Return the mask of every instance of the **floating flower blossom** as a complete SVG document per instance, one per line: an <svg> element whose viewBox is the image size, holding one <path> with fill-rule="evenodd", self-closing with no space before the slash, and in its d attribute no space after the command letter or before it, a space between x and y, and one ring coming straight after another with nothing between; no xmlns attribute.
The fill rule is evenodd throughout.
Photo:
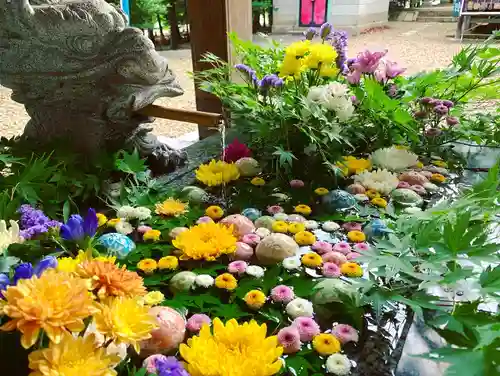
<svg viewBox="0 0 500 376"><path fill-rule="evenodd" d="M273 215L273 218L278 221L286 221L288 219L288 215L284 213L277 213Z"/></svg>
<svg viewBox="0 0 500 376"><path fill-rule="evenodd" d="M386 208L388 203L387 202L385 199L378 197L371 199L371 203L376 206L382 208Z"/></svg>
<svg viewBox="0 0 500 376"><path fill-rule="evenodd" d="M271 233L271 231L269 229L262 227L256 229L255 234L259 236L262 239L270 235Z"/></svg>
<svg viewBox="0 0 500 376"><path fill-rule="evenodd" d="M319 196L323 196L329 193L329 190L323 187L319 187L314 190L314 193Z"/></svg>
<svg viewBox="0 0 500 376"><path fill-rule="evenodd" d="M195 314L189 318L187 322L186 328L191 332L194 333L198 333L204 325L211 325L212 321L209 316L208 316L204 314Z"/></svg>
<svg viewBox="0 0 500 376"><path fill-rule="evenodd" d="M233 162L233 163L242 158L251 157L251 151L246 145L242 143L236 138L231 143L225 147L223 155L223 161L229 163Z"/></svg>
<svg viewBox="0 0 500 376"><path fill-rule="evenodd" d="M327 221L322 224L322 228L324 231L331 232L335 231L339 229L340 229L340 225L339 225L335 222L331 221Z"/></svg>
<svg viewBox="0 0 500 376"><path fill-rule="evenodd" d="M295 234L305 230L306 228L304 224L295 222L296 223L292 223L288 224L288 232L292 234Z"/></svg>
<svg viewBox="0 0 500 376"><path fill-rule="evenodd" d="M325 241L317 241L312 245L312 249L318 253L321 254L322 254L333 251L332 250L332 245L329 243Z"/></svg>
<svg viewBox="0 0 500 376"><path fill-rule="evenodd" d="M343 275L350 277L362 277L363 273L363 268L362 270L361 266L356 263L352 262L347 262L341 265L341 271Z"/></svg>
<svg viewBox="0 0 500 376"><path fill-rule="evenodd" d="M53 228L58 228L62 225L60 222L51 220L40 210L36 209L29 205L25 204L18 209L18 213L21 215L20 220L20 229L21 227L20 236L25 240L31 239L41 234L46 233Z"/></svg>
<svg viewBox="0 0 500 376"><path fill-rule="evenodd" d="M146 241L152 241L154 242L159 241L159 240L161 236L161 231L152 229L147 231L143 234L143 240Z"/></svg>
<svg viewBox="0 0 500 376"><path fill-rule="evenodd" d="M202 274L204 275L199 275L195 277L195 284L201 287L208 288L212 286L213 286L215 281L213 277L207 274Z"/></svg>
<svg viewBox="0 0 500 376"><path fill-rule="evenodd" d="M341 273L340 268L336 263L330 262L328 262L323 264L322 271L323 276L327 278L336 278L340 277Z"/></svg>
<svg viewBox="0 0 500 376"><path fill-rule="evenodd" d="M237 288L237 281L235 277L232 274L228 273L224 273L215 278L215 286L218 288L227 290L231 291Z"/></svg>
<svg viewBox="0 0 500 376"><path fill-rule="evenodd" d="M380 193L373 189L370 189L366 191L366 196L370 199L372 199L376 198L381 197ZM399 187L399 182L398 185Z"/></svg>
<svg viewBox="0 0 500 376"><path fill-rule="evenodd" d="M294 210L295 212L306 216L311 214L312 210L308 205L304 205L303 204L295 206Z"/></svg>
<svg viewBox="0 0 500 376"><path fill-rule="evenodd" d="M155 317L149 314L150 307L146 305L142 305L137 299L133 298L116 297L104 304L99 305L100 311L94 316L97 330L107 338L112 340L117 344L125 344L130 345L139 353L141 341L151 338L151 333L157 326Z"/></svg>
<svg viewBox="0 0 500 376"><path fill-rule="evenodd" d="M283 303L287 303L294 299L294 294L293 290L289 287L284 285L278 285L271 290L270 296L272 301L275 302Z"/></svg>
<svg viewBox="0 0 500 376"><path fill-rule="evenodd" d="M359 242L363 242L366 240L366 236L363 232L359 231L349 231L347 235L348 239L352 242L358 243Z"/></svg>
<svg viewBox="0 0 500 376"><path fill-rule="evenodd" d="M349 243L343 241L338 243L333 246L333 251L343 253L341 254L346 254L350 252L351 251L351 247L349 244Z"/></svg>
<svg viewBox="0 0 500 376"><path fill-rule="evenodd" d="M148 258L142 260L138 262L137 267L140 270L147 274L151 274L156 270L158 266L156 261L153 259Z"/></svg>
<svg viewBox="0 0 500 376"><path fill-rule="evenodd" d="M166 359L168 358L164 355L160 354L156 354L148 357L143 361L142 366L144 368L151 374L158 374L158 370L156 366L156 362L160 360Z"/></svg>
<svg viewBox="0 0 500 376"><path fill-rule="evenodd" d="M361 256L361 254L356 252L351 252L346 255L347 260L353 260Z"/></svg>
<svg viewBox="0 0 500 376"><path fill-rule="evenodd" d="M394 174L386 170L377 170L371 172L365 171L360 174L354 175L354 181L361 184L367 189L376 191L381 193L387 195L398 186L399 182L398 177ZM368 198L370 196L367 191Z"/></svg>
<svg viewBox="0 0 500 376"><path fill-rule="evenodd" d="M443 175L438 173L433 173L430 179L430 180L435 183L442 183L446 181L446 179Z"/></svg>
<svg viewBox="0 0 500 376"><path fill-rule="evenodd" d="M334 335L326 333L322 333L314 337L313 342L313 347L319 354L324 356L334 354L340 352L341 348L340 342Z"/></svg>
<svg viewBox="0 0 500 376"><path fill-rule="evenodd" d="M205 211L206 216L210 217L211 219L216 220L222 218L224 215L224 210L219 206L218 206L212 205L214 206L209 206Z"/></svg>
<svg viewBox="0 0 500 376"><path fill-rule="evenodd" d="M9 286L3 293L5 301L3 312L12 319L4 324L0 329L6 331L19 330L22 334L21 343L24 348L28 348L34 345L42 328L51 341L59 344L63 338L63 334L67 331L79 332L85 328L83 320L90 316L95 311L92 298L88 291L88 286L86 281L71 274L49 269L38 278L37 276L27 279L19 280L16 286Z"/></svg>
<svg viewBox="0 0 500 376"><path fill-rule="evenodd" d="M101 213L97 213L96 215L98 222L98 226L100 227L104 226L107 222L108 221L107 217L103 214Z"/></svg>
<svg viewBox="0 0 500 376"><path fill-rule="evenodd" d="M362 229L361 223L357 222L347 222L342 225L342 228L346 230L347 231L361 231Z"/></svg>
<svg viewBox="0 0 500 376"><path fill-rule="evenodd" d="M266 300L266 296L262 291L258 290L252 290L245 294L244 299L244 300L248 307L255 310L259 309L265 304Z"/></svg>
<svg viewBox="0 0 500 376"><path fill-rule="evenodd" d="M307 317L298 317L294 319L291 326L297 328L300 336L300 340L303 342L308 342L312 340L315 336L319 335L321 331L319 326L313 318Z"/></svg>
<svg viewBox="0 0 500 376"><path fill-rule="evenodd" d="M370 248L369 244L362 242L360 243L356 243L354 246L354 250L360 252L366 251L370 250Z"/></svg>
<svg viewBox="0 0 500 376"><path fill-rule="evenodd" d="M358 342L359 338L358 332L356 329L349 325L345 324L338 324L333 327L333 329L332 334L343 344L350 342Z"/></svg>
<svg viewBox="0 0 500 376"><path fill-rule="evenodd" d="M246 270L246 274L250 276L252 276L256 278L262 278L264 275L264 270L262 267L255 265L249 265Z"/></svg>
<svg viewBox="0 0 500 376"><path fill-rule="evenodd" d="M172 216L176 217L183 214L187 212L188 208L188 204L170 197L164 201L155 205L155 210L156 214L167 216Z"/></svg>
<svg viewBox="0 0 500 376"><path fill-rule="evenodd" d="M289 302L286 306L286 310L287 314L293 318L302 317L312 317L314 313L313 304L309 301L305 299L300 298L296 298Z"/></svg>
<svg viewBox="0 0 500 376"><path fill-rule="evenodd" d="M239 169L236 164L219 161L212 160L209 164L200 165L196 172L196 178L201 182L206 185L211 187L229 183L230 182L239 179L240 175Z"/></svg>
<svg viewBox="0 0 500 376"><path fill-rule="evenodd" d="M122 219L120 219L120 220L117 224L116 222L115 228L118 233L125 235L127 235L133 232L134 229L132 225L128 222Z"/></svg>
<svg viewBox="0 0 500 376"><path fill-rule="evenodd" d="M144 303L150 306L158 305L158 304L162 303L165 299L164 294L159 291L151 291L144 296Z"/></svg>
<svg viewBox="0 0 500 376"><path fill-rule="evenodd" d="M300 258L296 257L288 257L283 260L283 267L288 270L292 270L299 269L301 265L301 261Z"/></svg>
<svg viewBox="0 0 500 376"><path fill-rule="evenodd" d="M247 268L248 264L244 261L232 261L228 266L228 271L233 274L240 274L238 275L244 274Z"/></svg>
<svg viewBox="0 0 500 376"><path fill-rule="evenodd" d="M327 253L322 255L323 262L326 263L334 263L340 266L341 265L346 262L347 262L347 259L345 255L339 252L329 252Z"/></svg>
<svg viewBox="0 0 500 376"><path fill-rule="evenodd" d="M269 214L274 215L279 213L283 213L284 211L284 210L281 206L277 205L267 206L267 210Z"/></svg>
<svg viewBox="0 0 500 376"><path fill-rule="evenodd" d="M283 348L279 346L277 337L266 337L267 328L265 324L259 325L254 320L240 324L235 319L229 320L225 325L217 317L213 322L213 335L209 326L203 326L199 335L190 339L188 343L180 345L180 354L187 364L187 369L191 375L206 376L247 375L248 370L252 370L254 376L267 376L277 374L282 366L282 362L279 358L283 352Z"/></svg>
<svg viewBox="0 0 500 376"><path fill-rule="evenodd" d="M236 245L237 239L234 235L234 226L226 226L222 224L210 223L204 223L192 227L188 230L181 233L172 241L173 245L182 252L180 259L185 260L189 259L213 261L224 254L233 254L236 250Z"/></svg>
<svg viewBox="0 0 500 376"><path fill-rule="evenodd" d="M326 363L326 368L329 373L339 376L345 376L349 375L351 368L351 363L345 355L341 354L332 354L327 358Z"/></svg>
<svg viewBox="0 0 500 376"><path fill-rule="evenodd" d="M285 221L277 220L272 224L272 228L273 232L281 233L285 233L288 232L288 225Z"/></svg>
<svg viewBox="0 0 500 376"><path fill-rule="evenodd" d="M161 358L156 361L156 365L158 372L158 376L191 376L185 369L183 363L179 361L174 357L170 356L171 357Z"/></svg>
<svg viewBox="0 0 500 376"><path fill-rule="evenodd" d="M278 343L283 347L283 351L285 354L289 354L297 352L300 350L302 344L300 339L300 335L297 327L290 326L281 329L277 335Z"/></svg>
<svg viewBox="0 0 500 376"><path fill-rule="evenodd" d="M374 165L386 170L395 171L399 171L414 166L418 163L418 156L410 151L393 147L385 148L379 149L374 152L370 155L370 159Z"/></svg>
<svg viewBox="0 0 500 376"><path fill-rule="evenodd" d="M158 262L158 268L161 270L173 270L177 269L179 265L179 261L177 257L173 256L169 255L171 256L165 256L161 258Z"/></svg>
<svg viewBox="0 0 500 376"><path fill-rule="evenodd" d="M290 181L290 187L293 188L302 188L306 185L305 184L302 180L295 179Z"/></svg>
<svg viewBox="0 0 500 376"><path fill-rule="evenodd" d="M294 239L298 244L302 246L311 245L316 241L316 236L312 233L308 231L301 231L294 235Z"/></svg>
<svg viewBox="0 0 500 376"><path fill-rule="evenodd" d="M304 223L305 227L307 230L311 230L318 229L319 227L319 223L317 221L311 220L306 220Z"/></svg>
<svg viewBox="0 0 500 376"><path fill-rule="evenodd" d="M320 255L316 253L308 253L304 255L303 255L301 259L302 264L308 267L313 267L311 268L319 267L322 265L323 261Z"/></svg>
<svg viewBox="0 0 500 376"><path fill-rule="evenodd" d="M357 158L350 156L342 158L344 159L336 164L342 169L347 169L347 175L358 174L366 170L370 170L372 164L370 160L361 158Z"/></svg>
<svg viewBox="0 0 500 376"><path fill-rule="evenodd" d="M209 216L201 216L196 222L196 224L210 223L214 223L214 220Z"/></svg>
<svg viewBox="0 0 500 376"><path fill-rule="evenodd" d="M265 180L263 178L257 177L255 177L251 179L250 183L255 186L264 186L265 184Z"/></svg>

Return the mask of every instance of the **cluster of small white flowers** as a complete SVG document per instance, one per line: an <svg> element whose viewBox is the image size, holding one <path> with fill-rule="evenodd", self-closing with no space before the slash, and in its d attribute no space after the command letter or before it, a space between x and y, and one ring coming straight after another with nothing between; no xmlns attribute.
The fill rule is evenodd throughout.
<svg viewBox="0 0 500 376"><path fill-rule="evenodd" d="M312 302L302 298L296 298L289 302L286 306L286 311L289 316L293 318L302 317L311 317L314 315L314 311Z"/></svg>
<svg viewBox="0 0 500 376"><path fill-rule="evenodd" d="M418 156L410 151L405 149L401 149L394 147L388 148L382 148L377 150L370 155L371 160L373 165L392 171L399 171L417 165L418 161Z"/></svg>
<svg viewBox="0 0 500 376"><path fill-rule="evenodd" d="M133 232L134 228L131 224L124 219L120 217L120 221L115 225L115 230L119 233L124 235L128 235Z"/></svg>
<svg viewBox="0 0 500 376"><path fill-rule="evenodd" d="M354 107L350 98L347 85L337 82L333 82L329 84L321 86L311 87L307 96L307 101L311 103L315 103L335 112L340 121L346 121L351 118L354 112Z"/></svg>
<svg viewBox="0 0 500 376"><path fill-rule="evenodd" d="M140 207L134 208L130 206L123 206L117 210L117 217L122 218L126 220L136 219L141 220L145 220L151 218L151 210L145 207Z"/></svg>
<svg viewBox="0 0 500 376"><path fill-rule="evenodd" d="M368 172L370 171L364 171L354 176L354 182L360 184L367 189L375 190L380 193L384 195L388 195L392 191L398 187L399 181L398 177L394 174L384 169Z"/></svg>
<svg viewBox="0 0 500 376"><path fill-rule="evenodd" d="M245 272L246 274L256 278L261 278L264 276L265 272L263 268L259 266L255 265L250 265L246 268Z"/></svg>

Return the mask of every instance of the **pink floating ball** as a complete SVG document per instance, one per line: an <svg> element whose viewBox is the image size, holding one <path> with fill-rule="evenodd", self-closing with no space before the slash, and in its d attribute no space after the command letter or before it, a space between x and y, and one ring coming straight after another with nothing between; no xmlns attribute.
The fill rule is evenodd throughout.
<svg viewBox="0 0 500 376"><path fill-rule="evenodd" d="M420 185L412 185L409 189L413 190L413 191L422 196L426 194L426 191L424 187Z"/></svg>
<svg viewBox="0 0 500 376"><path fill-rule="evenodd" d="M207 216L203 216L199 218L196 222L197 224L210 223L214 222L213 219Z"/></svg>
<svg viewBox="0 0 500 376"><path fill-rule="evenodd" d="M261 240L260 236L254 233L250 233L252 234L247 234L242 237L242 242L243 242L251 246L256 246Z"/></svg>
<svg viewBox="0 0 500 376"><path fill-rule="evenodd" d="M253 248L249 245L245 243L241 242L237 242L236 245L236 251L232 257L233 259L240 260L247 260L251 259L254 253L254 252Z"/></svg>
<svg viewBox="0 0 500 376"><path fill-rule="evenodd" d="M317 241L312 245L312 249L318 253L320 254L324 254L332 251L332 246L330 243L323 241Z"/></svg>
<svg viewBox="0 0 500 376"><path fill-rule="evenodd" d="M362 227L361 223L355 222L347 222L342 225L342 228L347 231L362 231Z"/></svg>
<svg viewBox="0 0 500 376"><path fill-rule="evenodd" d="M346 188L346 191L354 195L355 194L363 194L367 191L366 190L361 184L355 183L350 185Z"/></svg>
<svg viewBox="0 0 500 376"><path fill-rule="evenodd" d="M351 252L346 255L347 260L352 260L357 258L361 256L361 254L356 252Z"/></svg>
<svg viewBox="0 0 500 376"><path fill-rule="evenodd" d="M155 354L164 354L176 349L184 340L186 329L186 321L184 317L174 309L167 307L158 306L150 309L150 314L156 318L160 328L155 329L151 334L151 338L141 343L141 355L149 356Z"/></svg>
<svg viewBox="0 0 500 376"><path fill-rule="evenodd" d="M348 242L343 241L338 243L333 246L333 251L338 252L339 252L345 255L351 252L351 247Z"/></svg>
<svg viewBox="0 0 500 376"><path fill-rule="evenodd" d="M226 217L220 221L220 223L229 226L234 225L234 235L238 237L238 238L242 238L244 235L252 233L256 229L252 221L246 217L242 215L238 214L234 214Z"/></svg>
<svg viewBox="0 0 500 376"><path fill-rule="evenodd" d="M433 173L430 171L420 171L420 174L424 176L428 179L430 179L431 178Z"/></svg>
<svg viewBox="0 0 500 376"><path fill-rule="evenodd" d="M345 255L339 252L332 251L322 255L323 262L326 263L334 263L340 266L348 261Z"/></svg>
<svg viewBox="0 0 500 376"><path fill-rule="evenodd" d="M399 180L404 181L410 184L411 185L422 185L427 182L428 182L428 180L425 176L418 172L414 171L407 171L399 175Z"/></svg>
<svg viewBox="0 0 500 376"><path fill-rule="evenodd" d="M398 184L397 188L403 188L407 189L411 187L411 186L408 182L404 181L400 181Z"/></svg>
<svg viewBox="0 0 500 376"><path fill-rule="evenodd" d="M302 180L296 179L290 181L290 187L293 188L301 188L305 186L305 184Z"/></svg>

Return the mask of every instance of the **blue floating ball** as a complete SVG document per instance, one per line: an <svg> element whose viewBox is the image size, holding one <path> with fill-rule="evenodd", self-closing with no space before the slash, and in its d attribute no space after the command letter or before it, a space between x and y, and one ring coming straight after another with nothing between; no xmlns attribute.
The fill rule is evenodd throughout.
<svg viewBox="0 0 500 376"><path fill-rule="evenodd" d="M134 242L128 237L122 234L118 233L109 233L105 234L98 238L98 244L104 246L110 254L114 254L120 259L126 258L130 252L134 250L136 246Z"/></svg>
<svg viewBox="0 0 500 376"><path fill-rule="evenodd" d="M254 221L258 219L258 218L262 216L262 214L260 210L253 208L247 208L243 210L241 214L246 217L252 221Z"/></svg>

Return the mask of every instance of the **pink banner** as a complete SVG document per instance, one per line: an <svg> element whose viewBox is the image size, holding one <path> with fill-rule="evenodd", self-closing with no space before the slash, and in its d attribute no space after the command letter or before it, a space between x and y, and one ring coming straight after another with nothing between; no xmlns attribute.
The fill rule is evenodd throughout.
<svg viewBox="0 0 500 376"><path fill-rule="evenodd" d="M300 4L300 26L320 26L327 21L326 20L327 0L302 0Z"/></svg>

